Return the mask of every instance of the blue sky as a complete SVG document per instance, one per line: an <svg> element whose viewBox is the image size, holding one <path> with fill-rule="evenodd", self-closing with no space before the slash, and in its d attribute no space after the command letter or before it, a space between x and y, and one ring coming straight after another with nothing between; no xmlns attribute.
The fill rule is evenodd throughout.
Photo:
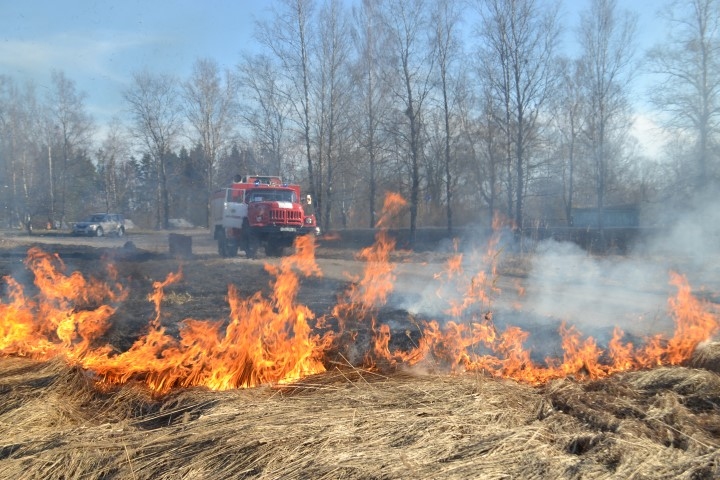
<svg viewBox="0 0 720 480"><path fill-rule="evenodd" d="M86 104L90 113L97 119L104 119L116 114L122 98L122 93L132 73L147 67L152 72L173 74L182 78L188 76L195 60L202 57L214 58L223 67L231 68L238 62L241 52L251 45L255 19L261 17L266 10L266 2L247 0L233 1L147 0L26 0L20 1L0 0L0 74L6 74L18 81L32 79L38 86L39 94L49 83L52 69L62 70L69 79L75 81L77 88L87 94Z"/></svg>
<svg viewBox="0 0 720 480"><path fill-rule="evenodd" d="M196 58L213 58L223 67L232 68L239 61L241 52L252 49L255 20L267 18L272 0L46 0L0 0L0 74L6 74L20 82L30 78L37 84L39 94L49 85L51 70L62 70L68 78L74 81L78 89L87 94L86 105L89 112L98 122L105 123L113 116L122 114L122 91L128 84L132 73L146 68L155 73L168 73L186 79ZM654 23L658 0L618 0L619 7L640 13L639 28L641 50L658 40L660 34ZM564 0L563 21L569 37L572 33L572 24L587 0Z"/></svg>

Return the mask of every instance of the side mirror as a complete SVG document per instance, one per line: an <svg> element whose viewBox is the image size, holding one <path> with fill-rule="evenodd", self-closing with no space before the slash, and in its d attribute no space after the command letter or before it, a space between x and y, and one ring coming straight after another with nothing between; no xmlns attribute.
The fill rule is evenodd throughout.
<svg viewBox="0 0 720 480"><path fill-rule="evenodd" d="M312 200L311 195L307 194L309 195L306 195L306 201L307 205L312 205Z"/></svg>

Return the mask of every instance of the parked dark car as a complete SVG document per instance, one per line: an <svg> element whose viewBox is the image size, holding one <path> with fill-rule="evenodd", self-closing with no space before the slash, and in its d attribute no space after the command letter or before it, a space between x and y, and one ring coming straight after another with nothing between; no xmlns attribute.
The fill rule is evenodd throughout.
<svg viewBox="0 0 720 480"><path fill-rule="evenodd" d="M96 236L101 237L107 235L123 236L125 233L125 225L124 218L121 214L101 213L91 215L82 221L73 224L72 233L74 235Z"/></svg>

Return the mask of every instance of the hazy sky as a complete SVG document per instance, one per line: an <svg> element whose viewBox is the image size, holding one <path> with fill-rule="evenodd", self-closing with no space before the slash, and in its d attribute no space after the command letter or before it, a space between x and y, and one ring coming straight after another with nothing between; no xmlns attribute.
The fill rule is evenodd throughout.
<svg viewBox="0 0 720 480"><path fill-rule="evenodd" d="M239 60L241 52L252 47L255 20L266 17L273 0L21 0L0 0L0 74L5 74L20 82L30 78L37 84L39 95L49 84L52 70L59 70L76 83L77 88L87 94L86 105L90 114L101 124L122 111L122 91L129 82L131 74L144 68L154 73L170 73L186 79L196 58L213 58L223 67L233 67ZM619 7L640 13L639 29L641 49L652 45L660 35L653 23L658 0L618 0ZM587 0L563 0L563 23L570 36L579 11L586 6Z"/></svg>

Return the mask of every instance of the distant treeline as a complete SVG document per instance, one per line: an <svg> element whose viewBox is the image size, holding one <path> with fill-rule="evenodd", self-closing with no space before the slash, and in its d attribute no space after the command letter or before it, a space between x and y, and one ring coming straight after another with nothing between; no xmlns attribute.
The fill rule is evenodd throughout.
<svg viewBox="0 0 720 480"><path fill-rule="evenodd" d="M709 23L718 26L718 1L669 2L662 16L666 30L662 45L638 52L637 16L612 0L589 0L578 18L572 18L572 57L561 41L564 29L559 4L537 0L486 0L469 4L460 0L300 1L277 0L268 21L256 24L256 44L239 56L237 64L223 71L213 58L197 59L188 78L146 70L133 72L125 90L123 116L101 126L89 114L86 95L65 72L54 70L43 96L32 84L21 84L9 75L0 75L0 222L18 228L30 222L57 228L95 211L120 212L142 228L166 228L174 217L202 226L207 224L209 194L239 173L279 175L311 194L322 230L374 227L380 222L385 193L400 193L408 205L393 222L408 230L408 244L415 244L417 227L490 227L494 218L503 217L520 232L542 225L572 225L575 207L603 209L619 205L660 205L677 203L717 182L719 168L720 112L714 105L720 94L720 28L704 28ZM666 142L647 155L648 140L632 135L640 118L658 128ZM641 96L649 100L641 115L634 108ZM638 74L646 73L647 90L639 91Z"/></svg>

